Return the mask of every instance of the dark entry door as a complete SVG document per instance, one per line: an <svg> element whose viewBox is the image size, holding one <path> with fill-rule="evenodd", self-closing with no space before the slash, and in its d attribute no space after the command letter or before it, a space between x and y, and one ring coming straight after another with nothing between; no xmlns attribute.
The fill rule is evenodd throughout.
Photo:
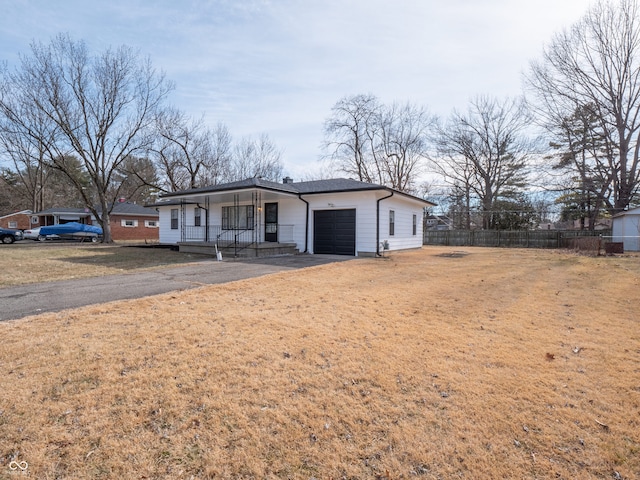
<svg viewBox="0 0 640 480"><path fill-rule="evenodd" d="M320 254L355 255L356 223L356 209L345 209L343 210L319 210L314 212L314 253Z"/></svg>
<svg viewBox="0 0 640 480"><path fill-rule="evenodd" d="M278 242L278 203L265 203L265 242Z"/></svg>

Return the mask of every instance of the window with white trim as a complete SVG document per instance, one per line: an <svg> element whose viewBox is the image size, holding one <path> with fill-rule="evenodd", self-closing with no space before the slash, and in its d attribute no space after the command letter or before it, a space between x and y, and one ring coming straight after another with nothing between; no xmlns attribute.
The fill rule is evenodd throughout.
<svg viewBox="0 0 640 480"><path fill-rule="evenodd" d="M174 230L178 229L178 218L179 210L177 209L171 209L171 223L170 227L173 231Z"/></svg>
<svg viewBox="0 0 640 480"><path fill-rule="evenodd" d="M199 207L195 207L194 210L194 226L201 226L201 208Z"/></svg>
<svg viewBox="0 0 640 480"><path fill-rule="evenodd" d="M134 228L138 226L138 220L136 219L122 219L121 222L121 226L124 227L130 228Z"/></svg>
<svg viewBox="0 0 640 480"><path fill-rule="evenodd" d="M240 206L230 206L222 207L222 228L225 230L254 230L254 205L242 205Z"/></svg>
<svg viewBox="0 0 640 480"><path fill-rule="evenodd" d="M9 221L8 224L8 228L11 229L16 229L17 227L17 222L15 221Z"/></svg>
<svg viewBox="0 0 640 480"><path fill-rule="evenodd" d="M395 211L390 209L389 214L389 236L394 236L395 232Z"/></svg>
<svg viewBox="0 0 640 480"><path fill-rule="evenodd" d="M159 222L155 220L145 220L145 227L152 228L158 228L159 226Z"/></svg>

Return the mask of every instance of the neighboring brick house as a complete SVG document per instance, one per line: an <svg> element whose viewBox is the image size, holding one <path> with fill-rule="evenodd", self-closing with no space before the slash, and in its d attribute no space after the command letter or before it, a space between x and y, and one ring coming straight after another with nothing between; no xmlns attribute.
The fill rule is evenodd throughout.
<svg viewBox="0 0 640 480"><path fill-rule="evenodd" d="M48 226L61 224L69 222L75 222L92 225L92 216L88 209L76 208L70 208L54 207L32 214L37 217L40 221L32 226Z"/></svg>
<svg viewBox="0 0 640 480"><path fill-rule="evenodd" d="M110 216L111 231L113 240L118 241L126 241L133 240L149 242L157 242L159 238L159 213L154 209L131 203L123 202L115 204ZM33 214L39 217L40 225L54 225L73 221L88 224L97 224L91 213L86 209L78 208L52 208Z"/></svg>
<svg viewBox="0 0 640 480"><path fill-rule="evenodd" d="M25 210L17 212L8 215L0 216L0 227L10 229L17 229L24 230L32 228L39 226L37 222L32 224L33 220L38 220L38 217L34 217L31 210Z"/></svg>
<svg viewBox="0 0 640 480"><path fill-rule="evenodd" d="M125 202L116 204L111 214L110 220L112 237L115 240L137 240L155 242L159 241L159 214L157 210L139 205Z"/></svg>

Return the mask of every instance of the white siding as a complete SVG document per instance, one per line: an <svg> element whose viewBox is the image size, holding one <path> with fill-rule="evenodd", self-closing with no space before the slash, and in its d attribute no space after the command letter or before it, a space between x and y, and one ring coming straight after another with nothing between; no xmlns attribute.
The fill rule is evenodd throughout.
<svg viewBox="0 0 640 480"><path fill-rule="evenodd" d="M613 222L613 241L619 242L623 242L625 251L640 251L640 208L636 208L620 216L614 217Z"/></svg>
<svg viewBox="0 0 640 480"><path fill-rule="evenodd" d="M314 212L318 210L331 210L356 209L356 242L355 249L356 253L361 252L370 252L365 249L369 243L375 244L375 202L373 194L365 192L318 194L303 196L310 204L309 219L309 252L313 254L314 222ZM371 218L371 203L373 200L373 218ZM373 229L373 242L368 241Z"/></svg>
<svg viewBox="0 0 640 480"><path fill-rule="evenodd" d="M377 213L376 209L378 200L387 196L387 192L366 192L357 192L310 195L304 197L310 204L309 252L313 253L313 211L317 210L346 209L356 208L356 254L376 254L378 247L376 240L376 223ZM422 247L422 204L398 195L379 201L380 217L379 243L388 240L391 251ZM389 210L395 210L395 233L394 237L389 236ZM416 235L412 235L412 220L415 213L417 221Z"/></svg>
<svg viewBox="0 0 640 480"><path fill-rule="evenodd" d="M180 228L176 230L171 230L171 209L175 208L179 210L181 206L162 206L158 208L159 216L159 242L162 244L177 244L180 240ZM178 217L180 223L180 213Z"/></svg>
<svg viewBox="0 0 640 480"><path fill-rule="evenodd" d="M264 203L278 202L278 219L283 235L287 225L293 225L293 238L300 252L304 252L307 245L309 253L313 253L313 228L314 212L319 210L356 209L356 254L374 255L378 250L378 242L389 241L390 251L422 247L422 203L398 194L385 198L389 195L389 191L364 191L323 194L309 194L301 196L309 205L308 226L305 223L307 219L307 204L295 196L284 195L276 199L263 199L259 209L254 213L260 226L258 234L259 242L264 241ZM177 244L180 240L182 216L179 205L169 206L159 206L160 244ZM209 210L209 225L222 225L222 207L234 203L215 203L211 202ZM171 209L179 209L179 227L176 231L171 229ZM395 235L389 236L389 210L395 210ZM193 225L194 205L185 205L187 225ZM417 215L416 235L413 235L413 215ZM377 238L377 209L379 199L379 238ZM205 225L205 211L202 210L202 225ZM304 237L308 227L308 237Z"/></svg>
<svg viewBox="0 0 640 480"><path fill-rule="evenodd" d="M380 201L380 242L388 241L390 250L397 250L419 248L422 246L422 228L423 214L422 205L405 197L394 195L393 197ZM395 226L393 237L389 233L389 219L391 210L395 211ZM416 215L416 234L413 236L413 215Z"/></svg>
<svg viewBox="0 0 640 480"><path fill-rule="evenodd" d="M284 197L278 201L278 222L281 226L281 234L285 234L282 226L293 225L293 238L300 253L305 251L305 232L306 210L306 204L298 198L290 197ZM264 225L264 217L261 215L261 225ZM261 238L264 238L264 226L261 233Z"/></svg>

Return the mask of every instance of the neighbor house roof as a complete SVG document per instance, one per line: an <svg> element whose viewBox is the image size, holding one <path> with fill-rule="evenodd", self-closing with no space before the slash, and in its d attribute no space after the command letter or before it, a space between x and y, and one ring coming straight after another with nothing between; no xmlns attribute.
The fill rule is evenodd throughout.
<svg viewBox="0 0 640 480"><path fill-rule="evenodd" d="M640 213L640 207L634 207L636 208L632 208L626 211L621 212L613 216L615 217L612 218L621 217L627 215L639 215Z"/></svg>
<svg viewBox="0 0 640 480"><path fill-rule="evenodd" d="M293 194L318 194L352 192L362 191L383 190L411 198L429 205L434 205L433 203L412 195L385 186L349 179L342 178L319 180L303 182L295 182L278 183L262 179L258 177L254 177L239 181L193 189L167 193L160 195L164 198L179 197L187 195L213 193L218 193L235 190L244 190L257 188L279 192ZM162 203L160 204L166 205L169 203Z"/></svg>
<svg viewBox="0 0 640 480"><path fill-rule="evenodd" d="M124 215L149 216L153 216L157 217L158 213L155 209L146 207L138 204L125 202L116 203L113 208L111 214Z"/></svg>
<svg viewBox="0 0 640 480"><path fill-rule="evenodd" d="M19 211L4 215L0 216L0 219L2 219L10 217L17 215L32 215L32 211L30 210L21 210L23 211Z"/></svg>
<svg viewBox="0 0 640 480"><path fill-rule="evenodd" d="M119 215L152 216L157 217L158 213L155 209L132 203L124 202L114 204L111 214ZM92 214L86 208L74 208L54 207L35 213L35 215L73 215L88 216ZM99 207L97 211L101 211Z"/></svg>
<svg viewBox="0 0 640 480"><path fill-rule="evenodd" d="M72 215L70 214L77 215L90 215L89 211L82 208L53 207L37 212L35 212L34 215L63 215L67 214Z"/></svg>

